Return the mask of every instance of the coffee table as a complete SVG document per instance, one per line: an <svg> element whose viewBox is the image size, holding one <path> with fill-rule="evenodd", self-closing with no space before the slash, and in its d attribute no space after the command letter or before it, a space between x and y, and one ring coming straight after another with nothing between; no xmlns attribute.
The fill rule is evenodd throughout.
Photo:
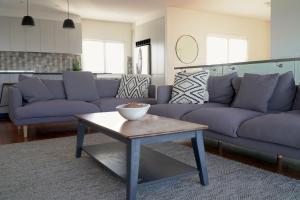
<svg viewBox="0 0 300 200"><path fill-rule="evenodd" d="M159 181L171 178L198 173L201 185L208 185L208 176L205 161L205 152L204 148L202 130L209 128L204 125L196 124L169 118L152 115L148 114L140 120L136 121L128 121L120 116L118 112L105 112L103 113L97 113L80 115L76 115L79 122L78 124L76 154L77 158L81 157L82 151L86 152L90 156L99 162L104 168L108 169L114 174L126 180L127 188L127 200L135 200L138 186L144 184L154 181ZM179 140L191 139L197 168L191 166L144 146L147 144ZM119 141L117 142L86 146L83 147L84 137L87 127L91 127L100 130L98 131Z"/></svg>

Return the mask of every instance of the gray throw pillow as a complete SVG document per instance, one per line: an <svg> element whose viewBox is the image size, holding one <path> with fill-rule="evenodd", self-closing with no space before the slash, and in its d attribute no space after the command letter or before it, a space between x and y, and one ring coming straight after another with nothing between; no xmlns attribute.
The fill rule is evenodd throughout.
<svg viewBox="0 0 300 200"><path fill-rule="evenodd" d="M42 81L52 94L54 99L66 99L65 89L64 88L64 84L62 80L56 80L40 79ZM31 79L35 77L33 77L24 75L20 74L22 75L19 75L19 82L27 79Z"/></svg>
<svg viewBox="0 0 300 200"><path fill-rule="evenodd" d="M253 74L249 74L245 73L243 78L241 84L240 88L238 92L232 105L232 107L241 108L252 110L260 112L267 112L268 110L268 104L272 96L277 84L279 78L278 74L263 75Z"/></svg>
<svg viewBox="0 0 300 200"><path fill-rule="evenodd" d="M282 112L291 110L295 97L296 89L295 81L294 79L293 72L288 72L279 76L278 82L273 94L270 100L268 110L271 111L278 111Z"/></svg>
<svg viewBox="0 0 300 200"><path fill-rule="evenodd" d="M29 79L34 78L34 77L21 74L20 74L18 78L19 82L25 80L25 79Z"/></svg>
<svg viewBox="0 0 300 200"><path fill-rule="evenodd" d="M233 94L234 96L234 91L232 85L232 80L237 77L237 73L234 73L230 74L222 76L210 76L208 79L207 85L207 89L209 94L209 102L219 103L224 104L228 104L232 102Z"/></svg>
<svg viewBox="0 0 300 200"><path fill-rule="evenodd" d="M67 95L67 99L71 100L88 101L94 101L98 99L99 98L97 90L95 81L92 73L90 72L76 72L66 71L68 72L63 72L63 78L65 89Z"/></svg>
<svg viewBox="0 0 300 200"><path fill-rule="evenodd" d="M45 85L40 79L36 78L25 78L18 83L17 86L20 90L22 95L25 100L26 101L30 103L40 101L44 101L49 100L54 98L54 97L47 87Z"/></svg>
<svg viewBox="0 0 300 200"><path fill-rule="evenodd" d="M295 99L293 106L293 110L300 110L300 86L297 86L297 91Z"/></svg>

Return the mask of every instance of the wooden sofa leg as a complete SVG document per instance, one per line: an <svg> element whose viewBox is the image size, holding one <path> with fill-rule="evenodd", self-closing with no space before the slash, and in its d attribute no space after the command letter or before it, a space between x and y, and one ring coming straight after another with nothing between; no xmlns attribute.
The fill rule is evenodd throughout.
<svg viewBox="0 0 300 200"><path fill-rule="evenodd" d="M281 173L283 168L283 156L279 154L277 156L277 169L278 173Z"/></svg>
<svg viewBox="0 0 300 200"><path fill-rule="evenodd" d="M218 151L219 155L223 155L223 152L222 141L218 140Z"/></svg>
<svg viewBox="0 0 300 200"><path fill-rule="evenodd" d="M22 131L22 127L21 126L17 126L17 131L19 132L17 132L19 135Z"/></svg>
<svg viewBox="0 0 300 200"><path fill-rule="evenodd" d="M23 126L23 134L24 138L27 138L28 136L28 126Z"/></svg>
<svg viewBox="0 0 300 200"><path fill-rule="evenodd" d="M87 127L87 133L91 133L91 128L89 127Z"/></svg>

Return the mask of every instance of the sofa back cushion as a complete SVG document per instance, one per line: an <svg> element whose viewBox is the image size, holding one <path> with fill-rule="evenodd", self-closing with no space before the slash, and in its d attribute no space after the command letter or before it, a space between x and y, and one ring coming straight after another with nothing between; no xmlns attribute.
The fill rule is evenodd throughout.
<svg viewBox="0 0 300 200"><path fill-rule="evenodd" d="M40 101L44 101L52 99L54 99L54 96L46 86L41 80L35 77L33 78L27 77L29 78L21 79L17 85L18 88L20 89L23 99L29 103Z"/></svg>
<svg viewBox="0 0 300 200"><path fill-rule="evenodd" d="M236 78L232 79L232 84L235 94L237 94L240 88L241 83L243 78L241 77L234 77Z"/></svg>
<svg viewBox="0 0 300 200"><path fill-rule="evenodd" d="M232 102L232 99L234 94L234 90L232 86L232 80L237 77L237 73L234 73L230 74L222 76L210 76L208 79L207 85L207 89L209 94L209 102L219 103L224 104L228 104Z"/></svg>
<svg viewBox="0 0 300 200"><path fill-rule="evenodd" d="M268 110L271 111L277 111L282 112L291 110L295 97L296 91L296 87L293 72L288 72L279 76L278 82L273 94L270 100Z"/></svg>
<svg viewBox="0 0 300 200"><path fill-rule="evenodd" d="M293 110L300 110L300 84L299 86L298 84L297 89L295 100L293 106Z"/></svg>
<svg viewBox="0 0 300 200"><path fill-rule="evenodd" d="M246 73L243 78L241 84L240 88L238 92L232 105L232 107L242 108L256 111L261 112L267 112L268 110L268 104L272 96L276 86L279 78L278 74L261 75L255 74L248 74Z"/></svg>
<svg viewBox="0 0 300 200"><path fill-rule="evenodd" d="M276 87L272 96L269 102L268 109L268 111L274 112L282 112L291 110L293 102L295 98L296 88L295 81L293 76L293 72L288 72L280 75ZM238 93L243 77L237 77L232 80L232 84L236 94Z"/></svg>
<svg viewBox="0 0 300 200"><path fill-rule="evenodd" d="M63 72L63 78L65 89L67 95L67 99L72 100L89 101L93 101L99 98L97 90L95 81L92 73L90 72L74 72L66 71L68 72Z"/></svg>
<svg viewBox="0 0 300 200"><path fill-rule="evenodd" d="M64 82L61 80L51 80L44 79L40 80L42 81L53 95L55 99L66 99L66 95L64 86Z"/></svg>
<svg viewBox="0 0 300 200"><path fill-rule="evenodd" d="M97 79L95 80L98 93L99 97L115 97L117 95L119 86L120 84L120 80L112 79Z"/></svg>

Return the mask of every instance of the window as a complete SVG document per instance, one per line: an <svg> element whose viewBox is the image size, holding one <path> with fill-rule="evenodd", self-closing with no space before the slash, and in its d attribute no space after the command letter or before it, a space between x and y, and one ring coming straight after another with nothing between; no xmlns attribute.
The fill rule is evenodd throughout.
<svg viewBox="0 0 300 200"><path fill-rule="evenodd" d="M207 37L207 64L219 64L223 63L242 62L247 61L248 57L248 44L247 40L243 39L236 38L222 37L216 37L211 36Z"/></svg>
<svg viewBox="0 0 300 200"><path fill-rule="evenodd" d="M90 71L94 73L124 73L125 71L125 50L124 43L118 42L99 41L93 40L87 40L83 41L83 53L82 57L83 63L83 69L87 71Z"/></svg>

